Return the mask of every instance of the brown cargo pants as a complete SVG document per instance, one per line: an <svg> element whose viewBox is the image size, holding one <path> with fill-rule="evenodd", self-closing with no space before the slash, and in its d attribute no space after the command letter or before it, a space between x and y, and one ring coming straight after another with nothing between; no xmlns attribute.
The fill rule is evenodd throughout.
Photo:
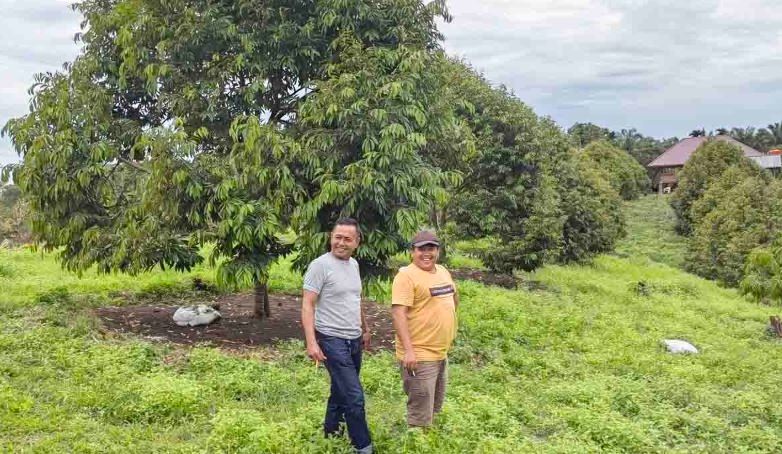
<svg viewBox="0 0 782 454"><path fill-rule="evenodd" d="M430 361L418 362L414 377L406 368L400 366L403 383L403 388L407 396L407 422L409 426L426 427L432 424L433 415L440 412L444 401L447 378L447 359L438 361Z"/></svg>

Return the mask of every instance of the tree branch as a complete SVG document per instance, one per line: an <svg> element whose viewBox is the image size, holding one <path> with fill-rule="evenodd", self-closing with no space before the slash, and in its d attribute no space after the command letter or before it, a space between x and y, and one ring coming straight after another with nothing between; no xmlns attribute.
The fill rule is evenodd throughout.
<svg viewBox="0 0 782 454"><path fill-rule="evenodd" d="M137 170L144 172L148 174L152 174L150 170L145 168L134 162L129 160L122 157L117 157L118 161L122 162L132 167Z"/></svg>

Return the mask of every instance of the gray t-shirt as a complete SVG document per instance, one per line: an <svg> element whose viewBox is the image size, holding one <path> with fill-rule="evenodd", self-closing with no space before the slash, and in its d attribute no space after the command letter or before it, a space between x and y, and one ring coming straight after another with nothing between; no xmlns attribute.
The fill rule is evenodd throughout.
<svg viewBox="0 0 782 454"><path fill-rule="evenodd" d="M319 294L315 310L315 329L322 334L347 339L354 339L361 336L360 300L362 288L358 262L352 258L348 260L343 260L336 257L329 252L320 256L311 262L304 276L303 289Z"/></svg>

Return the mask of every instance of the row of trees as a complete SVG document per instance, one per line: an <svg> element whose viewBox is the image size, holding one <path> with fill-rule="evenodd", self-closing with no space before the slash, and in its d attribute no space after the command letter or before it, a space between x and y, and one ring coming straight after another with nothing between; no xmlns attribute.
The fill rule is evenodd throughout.
<svg viewBox="0 0 782 454"><path fill-rule="evenodd" d="M718 280L728 285L737 286L760 300L779 297L778 283L782 276L774 266L779 256L774 254L782 237L782 182L744 156L739 147L722 141L709 141L699 148L679 173L679 186L670 200L677 218L677 230L689 237L686 264L689 270L707 278Z"/></svg>
<svg viewBox="0 0 782 454"><path fill-rule="evenodd" d="M494 88L462 62L449 60L440 49L436 19L449 20L443 1L399 0L294 0L217 2L184 0L120 0L113 2L85 1L74 5L85 17L80 56L60 72L37 75L29 115L9 121L4 130L24 160L4 170L5 178L12 176L30 205L32 231L45 249L58 250L64 267L78 272L95 265L99 271L137 273L158 266L186 271L204 259L199 252L210 243L219 285L256 287L256 315L269 316L266 286L270 265L283 256L295 252L295 264L301 268L325 249L330 225L341 215L358 217L366 234L357 257L365 273L383 273L388 257L403 249L412 232L428 223L468 236L490 236L498 240L484 258L494 270L531 269L547 261L579 260L611 248L623 231L619 197L601 175L570 152L570 139L549 119L541 119L504 88ZM292 243L282 239L285 232L296 234Z"/></svg>
<svg viewBox="0 0 782 454"><path fill-rule="evenodd" d="M607 141L619 148L626 151L638 161L642 166L646 165L679 140L677 137L658 139L641 134L634 128L615 131L590 123L576 123L568 129L568 134L575 147L582 148L595 141ZM728 135L741 142L763 152L782 147L782 122L777 122L764 127L746 127L718 128L712 131L707 131L703 129L694 130L690 133L690 137L695 137L719 135Z"/></svg>
<svg viewBox="0 0 782 454"><path fill-rule="evenodd" d="M675 137L658 140L652 137L643 135L634 128L615 131L590 123L575 123L567 131L574 146L580 149L598 141L606 141L630 154L640 165L644 167L668 148L679 140Z"/></svg>
<svg viewBox="0 0 782 454"><path fill-rule="evenodd" d="M717 134L722 135L728 135L741 142L763 152L767 152L772 149L782 148L782 122L778 122L760 128L750 127L717 128L716 130L707 132L705 129L698 130L694 130L690 135L695 137L700 136L708 136Z"/></svg>
<svg viewBox="0 0 782 454"><path fill-rule="evenodd" d="M496 271L509 272L514 269L530 270L548 261L564 262L585 259L597 253L610 250L624 231L620 199L601 174L579 160L572 150L567 136L550 119L537 117L531 109L502 87L493 88L478 74L466 72L457 64L450 69L461 76L449 79L449 84L468 105L458 113L469 128L478 152L462 164L462 183L452 189L446 212L455 226L456 235L467 238L491 237L496 239L489 248L481 252L481 258L487 266Z"/></svg>

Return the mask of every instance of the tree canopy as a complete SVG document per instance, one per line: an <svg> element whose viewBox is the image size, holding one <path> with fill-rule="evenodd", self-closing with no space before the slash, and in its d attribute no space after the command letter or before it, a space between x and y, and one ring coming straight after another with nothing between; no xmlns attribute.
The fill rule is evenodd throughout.
<svg viewBox="0 0 782 454"><path fill-rule="evenodd" d="M95 265L99 271L137 273L159 266L183 271L202 261L202 250L212 251L206 260L217 266L218 283L228 287L255 285L257 315L269 315L266 287L270 264L292 252L299 269L325 250L330 227L341 216L356 216L366 234L356 255L365 275L384 272L388 258L402 249L414 231L429 223L438 228L454 221L463 235L488 236L500 241L482 258L496 270L531 269L549 261L580 260L610 249L624 230L619 198L595 171L576 159L569 138L551 119L539 117L504 87L494 87L462 62L446 58L440 47L436 19L450 20L443 1L401 0L293 0L218 2L199 0L84 0L74 7L84 15L81 54L61 71L37 75L29 114L8 122L4 129L24 160L7 169L29 201L34 235L47 250L58 249L64 267L79 272Z"/></svg>
<svg viewBox="0 0 782 454"><path fill-rule="evenodd" d="M581 260L611 248L622 232L623 222L619 208L620 202L608 185L601 184L593 173L579 167L568 137L549 119L539 117L527 106L503 87L493 87L468 67L459 64L462 76L450 84L468 104L459 112L474 134L477 153L470 161L461 185L453 189L449 212L461 235L476 237L488 236L497 239L493 246L482 252L481 258L491 269L506 272L516 269L530 270L548 261ZM606 229L605 221L614 223Z"/></svg>
<svg viewBox="0 0 782 454"><path fill-rule="evenodd" d="M712 182L718 179L726 169L734 165L738 165L749 169L753 168L759 170L757 165L745 157L742 151L738 146L724 141L710 140L701 145L678 173L678 186L671 199L671 203L677 219L677 230L681 233L687 235L692 233L693 227L691 209L694 202L701 197Z"/></svg>
<svg viewBox="0 0 782 454"><path fill-rule="evenodd" d="M633 200L648 192L651 186L651 182L644 168L625 151L618 148L606 141L598 141L588 144L579 154L580 158L600 171L611 185L624 200Z"/></svg>
<svg viewBox="0 0 782 454"><path fill-rule="evenodd" d="M33 231L47 249L59 248L64 266L77 272L96 264L100 271L140 272L158 266L185 270L199 262L202 245L214 244L209 260L218 265L218 282L228 286L253 284L263 294L270 264L296 246L302 259L310 257L326 243L326 227L343 214L357 216L370 228L359 257L372 266L396 250L434 199L442 198L441 182L455 177L425 164L421 154L430 139L459 126L432 98L437 85L424 69L439 57L435 18L449 18L442 1L396 0L367 1L353 0L238 2L124 0L110 2L89 0L74 5L84 16L81 54L61 72L38 75L32 91L31 112L4 127L24 161L8 170L30 201ZM297 244L287 244L279 234L294 228L298 234Z"/></svg>
<svg viewBox="0 0 782 454"><path fill-rule="evenodd" d="M709 186L702 198L695 202L692 211L700 213L695 219L693 235L688 244L686 267L691 271L708 278L718 280L730 286L737 286L744 276L745 264L750 254L754 249L769 246L779 232L782 232L782 185L765 174L758 175L750 173L738 166L732 166L723 173L718 181Z"/></svg>

